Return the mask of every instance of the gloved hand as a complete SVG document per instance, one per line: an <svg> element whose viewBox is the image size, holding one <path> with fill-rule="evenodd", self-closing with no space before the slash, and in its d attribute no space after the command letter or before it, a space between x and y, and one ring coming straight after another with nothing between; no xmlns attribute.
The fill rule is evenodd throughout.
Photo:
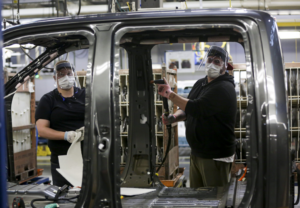
<svg viewBox="0 0 300 208"><path fill-rule="evenodd" d="M81 132L81 137L77 140L80 142L81 140L82 142L84 138L84 134L85 128L84 126L76 130L76 132Z"/></svg>
<svg viewBox="0 0 300 208"><path fill-rule="evenodd" d="M175 122L176 120L176 116L172 114L170 114L167 118L164 114L162 117L162 121L165 125L169 125Z"/></svg>
<svg viewBox="0 0 300 208"><path fill-rule="evenodd" d="M169 95L174 91L172 91L170 86L165 78L163 78L165 83L166 84L157 84L158 92L158 94L169 99Z"/></svg>
<svg viewBox="0 0 300 208"><path fill-rule="evenodd" d="M72 143L82 136L82 134L79 130L79 132L71 131L67 131L66 133L65 131L64 140L65 140L69 142L70 143Z"/></svg>

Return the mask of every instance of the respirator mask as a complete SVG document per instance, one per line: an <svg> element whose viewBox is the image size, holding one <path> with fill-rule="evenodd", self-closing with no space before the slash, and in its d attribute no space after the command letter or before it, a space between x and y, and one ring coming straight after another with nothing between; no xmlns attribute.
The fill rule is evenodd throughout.
<svg viewBox="0 0 300 208"><path fill-rule="evenodd" d="M55 70L56 72L56 78L58 85L59 88L65 90L71 89L74 85L75 81L75 75L74 77L73 67L67 62L65 62L58 65L57 65Z"/></svg>
<svg viewBox="0 0 300 208"><path fill-rule="evenodd" d="M58 84L61 89L69 89L73 87L75 82L75 80L74 76L72 76L66 75L58 79Z"/></svg>
<svg viewBox="0 0 300 208"><path fill-rule="evenodd" d="M220 76L221 71L224 65L223 61L218 60L219 57L209 57L207 63L206 61L205 71L207 76L213 79L214 79Z"/></svg>

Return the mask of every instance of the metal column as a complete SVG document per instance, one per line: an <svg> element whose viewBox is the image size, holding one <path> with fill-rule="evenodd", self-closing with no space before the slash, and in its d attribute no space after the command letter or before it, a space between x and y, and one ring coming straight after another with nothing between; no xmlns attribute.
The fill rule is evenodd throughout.
<svg viewBox="0 0 300 208"><path fill-rule="evenodd" d="M7 179L6 166L6 138L5 129L6 131L5 123L5 119L4 115L6 115L4 109L4 98L3 100L4 94L4 90L3 69L3 64L1 59L0 64L0 207L7 207L7 196L6 183ZM0 30L0 57L2 57L2 47L3 43L2 30ZM0 9L0 19L2 23L2 13ZM0 8L2 8L2 1L0 1Z"/></svg>

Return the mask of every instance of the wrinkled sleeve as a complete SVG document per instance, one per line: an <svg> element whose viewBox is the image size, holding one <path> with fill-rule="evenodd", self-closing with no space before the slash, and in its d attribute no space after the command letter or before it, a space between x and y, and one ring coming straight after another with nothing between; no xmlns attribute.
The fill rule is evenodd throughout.
<svg viewBox="0 0 300 208"><path fill-rule="evenodd" d="M228 92L222 87L217 87L219 88L214 88L212 89L199 99L189 100L186 106L185 112L189 115L196 118L213 116L215 114L229 107L230 105L230 100Z"/></svg>

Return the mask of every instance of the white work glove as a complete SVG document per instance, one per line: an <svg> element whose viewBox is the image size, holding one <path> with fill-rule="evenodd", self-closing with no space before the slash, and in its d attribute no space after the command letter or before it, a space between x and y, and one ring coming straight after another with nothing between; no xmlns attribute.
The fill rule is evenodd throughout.
<svg viewBox="0 0 300 208"><path fill-rule="evenodd" d="M79 130L79 132L71 131L67 131L66 133L65 131L64 140L65 140L69 142L70 143L72 143L82 136L82 134Z"/></svg>
<svg viewBox="0 0 300 208"><path fill-rule="evenodd" d="M85 126L84 128L84 126L76 130L76 132L80 132L81 134L81 136L78 141L83 141L84 137Z"/></svg>
<svg viewBox="0 0 300 208"><path fill-rule="evenodd" d="M158 94L169 99L169 95L174 91L172 91L170 86L165 78L163 78L165 83L166 84L157 84L158 92Z"/></svg>

